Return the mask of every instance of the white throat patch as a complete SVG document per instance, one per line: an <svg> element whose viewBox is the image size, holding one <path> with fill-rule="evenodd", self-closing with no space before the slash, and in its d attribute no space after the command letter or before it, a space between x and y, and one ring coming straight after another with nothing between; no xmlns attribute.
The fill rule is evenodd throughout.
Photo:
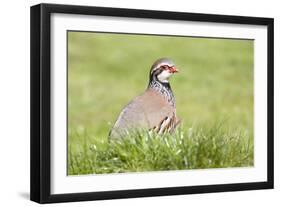
<svg viewBox="0 0 281 207"><path fill-rule="evenodd" d="M169 77L173 74L167 71L168 70L164 70L158 75L157 76L158 80L161 82L165 83L170 82L168 81Z"/></svg>

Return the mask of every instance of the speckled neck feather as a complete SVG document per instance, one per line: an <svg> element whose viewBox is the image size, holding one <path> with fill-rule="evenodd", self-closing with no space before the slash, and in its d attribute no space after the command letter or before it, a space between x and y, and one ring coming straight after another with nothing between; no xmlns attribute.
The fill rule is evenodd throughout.
<svg viewBox="0 0 281 207"><path fill-rule="evenodd" d="M148 87L148 89L151 89L162 95L174 108L175 106L175 98L174 96L171 88L169 82L165 83L160 82L156 77L152 77L150 80Z"/></svg>

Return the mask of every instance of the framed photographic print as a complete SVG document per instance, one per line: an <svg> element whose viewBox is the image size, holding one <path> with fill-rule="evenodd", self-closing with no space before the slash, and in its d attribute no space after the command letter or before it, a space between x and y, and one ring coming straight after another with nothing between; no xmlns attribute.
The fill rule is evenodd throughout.
<svg viewBox="0 0 281 207"><path fill-rule="evenodd" d="M273 19L269 18L187 13L158 11L47 4L31 6L31 200L41 203L93 200L216 192L273 188Z"/></svg>

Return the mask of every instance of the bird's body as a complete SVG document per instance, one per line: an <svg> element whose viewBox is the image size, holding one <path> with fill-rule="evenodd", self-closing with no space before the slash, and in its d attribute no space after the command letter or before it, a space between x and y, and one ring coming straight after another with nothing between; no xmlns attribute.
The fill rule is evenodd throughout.
<svg viewBox="0 0 281 207"><path fill-rule="evenodd" d="M168 132L172 132L175 128L178 125L179 121L176 116L175 99L169 83L167 80L171 74L178 71L174 68L174 64L168 59L164 58L165 59L160 59L154 63L151 69L149 85L144 93L134 99L124 107L119 116L110 133L110 138L120 138L132 130L144 129L147 130L154 130L158 133ZM165 78L165 74L161 74L164 70L156 72L160 68L164 65L171 68L172 68L166 75L167 77Z"/></svg>

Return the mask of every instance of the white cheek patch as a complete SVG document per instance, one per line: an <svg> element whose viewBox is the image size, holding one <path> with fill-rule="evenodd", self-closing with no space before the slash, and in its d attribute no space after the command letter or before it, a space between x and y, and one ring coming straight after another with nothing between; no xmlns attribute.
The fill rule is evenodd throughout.
<svg viewBox="0 0 281 207"><path fill-rule="evenodd" d="M157 77L160 82L168 82L169 77L173 74L167 71L168 70L163 70Z"/></svg>

